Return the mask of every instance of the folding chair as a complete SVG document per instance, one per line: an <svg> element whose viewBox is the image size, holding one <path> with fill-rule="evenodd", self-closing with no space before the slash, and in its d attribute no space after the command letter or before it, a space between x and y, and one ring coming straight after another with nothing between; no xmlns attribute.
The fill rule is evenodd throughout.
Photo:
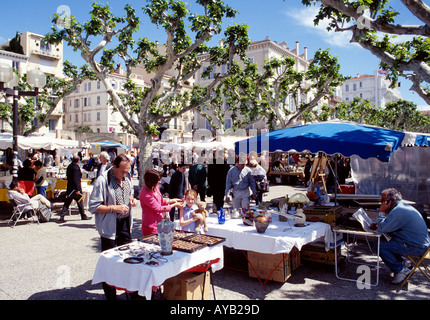
<svg viewBox="0 0 430 320"><path fill-rule="evenodd" d="M430 280L430 271L429 267L430 265L427 265L425 260L430 260L430 246L429 249L425 252L423 256L419 257L413 256L407 256L407 257L411 262L414 267L413 268L411 272L405 279L402 283L401 286L402 286L407 282L414 272L418 269L423 273L426 278Z"/></svg>
<svg viewBox="0 0 430 320"><path fill-rule="evenodd" d="M13 227L17 224L18 220L25 214L26 214L30 213L33 219L35 217L38 224L39 224L39 220L36 213L34 208L30 209L26 209L27 206L28 208L28 204L24 204L18 205L16 203L13 199L9 199L9 200L13 207L13 210L12 215L8 222L8 226L9 225L14 221Z"/></svg>

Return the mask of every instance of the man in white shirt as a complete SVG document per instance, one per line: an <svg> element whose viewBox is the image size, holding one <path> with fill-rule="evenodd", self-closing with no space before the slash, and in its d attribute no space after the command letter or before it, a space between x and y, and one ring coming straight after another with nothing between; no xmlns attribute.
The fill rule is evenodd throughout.
<svg viewBox="0 0 430 320"><path fill-rule="evenodd" d="M47 176L47 172L45 167L43 167L42 162L38 160L34 162L34 164L36 172L35 182L38 193L46 198L46 190L48 186Z"/></svg>
<svg viewBox="0 0 430 320"><path fill-rule="evenodd" d="M28 204L24 207L24 211L32 210L33 209L38 210L40 203L44 204L49 208L51 208L51 203L46 198L39 194L31 198L25 193L24 189L20 188L17 182L12 181L9 188L8 194L8 198L13 201L18 205Z"/></svg>

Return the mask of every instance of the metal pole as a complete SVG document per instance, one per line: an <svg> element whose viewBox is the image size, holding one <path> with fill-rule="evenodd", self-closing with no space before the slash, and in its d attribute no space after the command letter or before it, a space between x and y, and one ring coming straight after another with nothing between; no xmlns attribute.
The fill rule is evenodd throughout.
<svg viewBox="0 0 430 320"><path fill-rule="evenodd" d="M337 201L337 197L338 191L337 193L339 183L338 174L338 156L339 155L335 154L335 171L334 175L335 183L335 195L334 202L336 207L338 205Z"/></svg>
<svg viewBox="0 0 430 320"><path fill-rule="evenodd" d="M18 181L18 105L19 93L19 89L18 87L14 87L13 92L13 172L12 170L13 177L13 181L16 182Z"/></svg>

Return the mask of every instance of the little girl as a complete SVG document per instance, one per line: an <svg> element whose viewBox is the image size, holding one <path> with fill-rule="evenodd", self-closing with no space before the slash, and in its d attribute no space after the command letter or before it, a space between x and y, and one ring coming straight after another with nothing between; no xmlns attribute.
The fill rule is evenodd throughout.
<svg viewBox="0 0 430 320"><path fill-rule="evenodd" d="M184 197L185 205L180 210L180 216L179 223L182 230L186 231L195 232L196 225L196 221L199 220L202 222L205 220L201 214L196 214L194 217L192 212L198 208L196 204L197 193L194 189L190 189L186 191ZM203 233L203 223L201 223L201 228L200 233Z"/></svg>

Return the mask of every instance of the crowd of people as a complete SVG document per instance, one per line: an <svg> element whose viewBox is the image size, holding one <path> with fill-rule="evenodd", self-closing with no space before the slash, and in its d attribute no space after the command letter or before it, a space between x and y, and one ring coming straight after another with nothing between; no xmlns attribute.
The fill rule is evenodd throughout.
<svg viewBox="0 0 430 320"><path fill-rule="evenodd" d="M258 169L254 172L257 166L252 168L248 165L242 164L238 160L235 165L228 165L223 157L222 160L208 165L197 161L191 165L180 164L168 166L160 170L158 165L143 172L144 184L139 194L139 200L142 212L142 219L141 234L145 236L157 233L157 226L167 212L172 220L177 220L180 226L185 230L195 231L198 223L203 226L204 216L194 212L197 208L197 202L206 200L210 189L217 208L224 206L224 201L230 202L230 192L234 195L233 206L247 207L252 191L252 198L257 199L256 179L265 179L265 170ZM111 168L101 173L94 183L88 206L90 212L95 216L95 223L101 239L101 251L131 242L131 208L138 204L137 199L134 198L130 159L124 155L118 155ZM116 299L116 289L105 283L103 287L107 299ZM168 185L163 185L163 178L169 174ZM250 161L250 165L254 167L254 163ZM153 288L156 293L158 288Z"/></svg>
<svg viewBox="0 0 430 320"><path fill-rule="evenodd" d="M13 180L9 186L8 199L13 201L16 205L21 207L23 212L22 218L31 218L31 211L37 211L42 204L51 209L51 203L47 198L46 191L48 187L47 174L46 169L41 160L39 153L36 151L22 162L19 161L18 175L17 180ZM33 197L35 189L37 190L37 194ZM15 220L19 217L12 217Z"/></svg>
<svg viewBox="0 0 430 320"><path fill-rule="evenodd" d="M114 149L108 151L102 151L98 157L89 152L89 157L84 164L82 153L79 152L70 156L64 156L61 160L57 155L56 151L48 152L43 154L36 150L32 153L23 161L19 158L18 163L18 177L9 186L8 199L13 201L17 206L22 205L26 213L22 215L22 218L29 218L31 210L37 212L41 204L46 205L50 210L51 206L51 202L47 195L47 190L49 186L47 168L59 167L66 168L65 178L67 182L66 194L63 207L60 216L59 222L65 222L64 218L68 211L74 199L76 201L82 220L92 219L86 215L82 201L83 197L82 182L82 172L96 172L94 180L100 176L103 172L107 171L111 168L116 157L116 153ZM130 172L134 176L134 168L138 166L139 158L135 156L133 151L126 155L130 162Z"/></svg>

